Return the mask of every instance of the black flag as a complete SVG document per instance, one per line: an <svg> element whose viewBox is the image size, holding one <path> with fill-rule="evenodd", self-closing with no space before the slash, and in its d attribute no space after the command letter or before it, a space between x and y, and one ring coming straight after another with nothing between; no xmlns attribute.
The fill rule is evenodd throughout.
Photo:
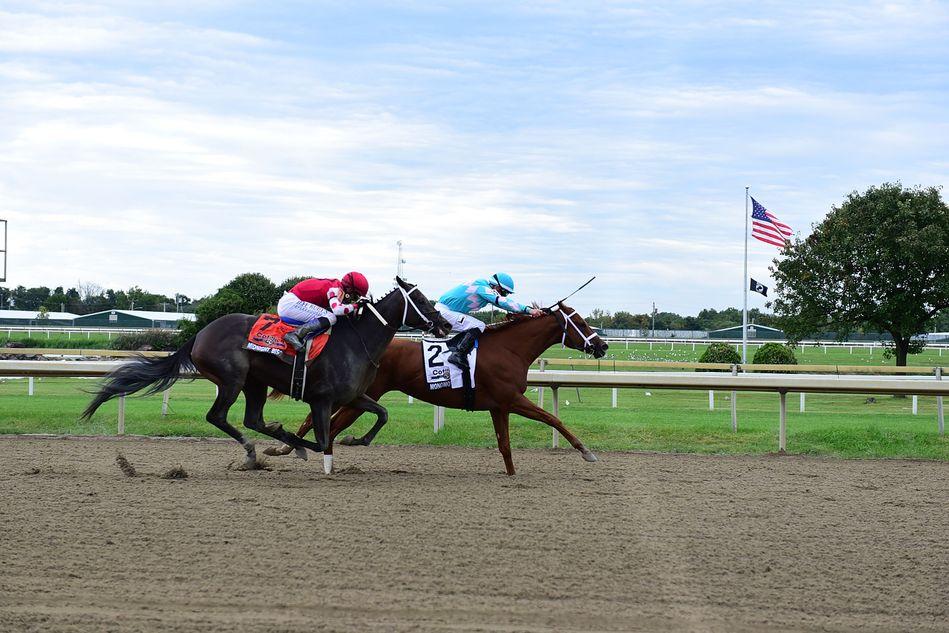
<svg viewBox="0 0 949 633"><path fill-rule="evenodd" d="M768 287L755 280L751 277L750 284L750 290L761 294L766 297L767 295Z"/></svg>

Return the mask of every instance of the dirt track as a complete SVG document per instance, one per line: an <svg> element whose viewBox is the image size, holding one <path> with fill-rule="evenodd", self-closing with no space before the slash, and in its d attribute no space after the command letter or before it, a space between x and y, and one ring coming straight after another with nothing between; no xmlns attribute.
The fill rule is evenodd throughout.
<svg viewBox="0 0 949 633"><path fill-rule="evenodd" d="M878 631L949 630L949 464L899 461L850 461L798 458L730 458L612 453L589 465L569 451L516 451L519 476L507 478L497 451L447 448L381 447L337 450L338 475L323 476L319 462L270 457L273 471L237 472L226 469L242 452L234 443L0 438L0 631L653 631ZM128 479L114 463L119 449L141 474ZM190 475L186 480L165 480L156 475L180 463Z"/></svg>

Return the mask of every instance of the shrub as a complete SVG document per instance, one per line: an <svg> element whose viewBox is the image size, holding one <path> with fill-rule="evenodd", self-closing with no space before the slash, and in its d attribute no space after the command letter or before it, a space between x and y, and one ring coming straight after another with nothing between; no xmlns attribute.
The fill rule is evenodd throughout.
<svg viewBox="0 0 949 633"><path fill-rule="evenodd" d="M730 345L725 343L711 343L701 356L698 362L705 363L716 363L741 364L741 357L737 351ZM696 371L707 371L700 369Z"/></svg>
<svg viewBox="0 0 949 633"><path fill-rule="evenodd" d="M315 275L305 275L301 276L296 276L288 278L278 285L276 287L281 296L285 292L287 292L298 283L316 277ZM279 300L279 295L276 300Z"/></svg>
<svg viewBox="0 0 949 633"><path fill-rule="evenodd" d="M16 339L9 339L5 341L0 341L0 346L6 347L35 348L60 348L73 349L77 348L98 349L109 346L104 335L96 335L96 337L88 339L83 335L78 334L70 339L65 336L59 334L55 337L47 338L45 336L39 337Z"/></svg>
<svg viewBox="0 0 949 633"><path fill-rule="evenodd" d="M236 277L220 289L219 294L223 291L232 291L240 300L240 309L232 311L249 314L259 314L276 305L282 293L267 277L259 273L246 273Z"/></svg>
<svg viewBox="0 0 949 633"><path fill-rule="evenodd" d="M180 347L177 333L170 330L155 329L116 336L111 343L111 349L120 350L147 351L175 351Z"/></svg>
<svg viewBox="0 0 949 633"><path fill-rule="evenodd" d="M797 365L798 362L792 349L785 345L777 343L766 343L756 351L752 360L753 364L782 364Z"/></svg>

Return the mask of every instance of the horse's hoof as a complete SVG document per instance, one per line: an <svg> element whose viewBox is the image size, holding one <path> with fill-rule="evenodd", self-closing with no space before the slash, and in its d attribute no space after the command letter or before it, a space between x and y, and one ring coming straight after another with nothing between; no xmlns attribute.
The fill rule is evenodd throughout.
<svg viewBox="0 0 949 633"><path fill-rule="evenodd" d="M296 458L301 459L305 461L309 459L305 448L301 447L295 447L294 450Z"/></svg>
<svg viewBox="0 0 949 633"><path fill-rule="evenodd" d="M356 438L352 435L347 435L338 442L344 445L351 446L357 444Z"/></svg>
<svg viewBox="0 0 949 633"><path fill-rule="evenodd" d="M584 460L588 462L597 462L598 460L595 454L588 450L584 450L581 455Z"/></svg>

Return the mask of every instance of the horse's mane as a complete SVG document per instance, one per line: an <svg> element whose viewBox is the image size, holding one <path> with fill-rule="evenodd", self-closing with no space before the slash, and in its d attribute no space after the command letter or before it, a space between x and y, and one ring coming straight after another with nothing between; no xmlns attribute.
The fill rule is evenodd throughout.
<svg viewBox="0 0 949 633"><path fill-rule="evenodd" d="M530 317L519 315L512 315L507 316L504 321L503 321L486 325L485 333L494 333L506 330L522 322L527 321Z"/></svg>
<svg viewBox="0 0 949 633"><path fill-rule="evenodd" d="M486 327L485 334L502 332L507 330L514 326L527 321L534 320L529 315L508 313L503 321L495 323L489 324ZM538 307L535 301L532 307Z"/></svg>
<svg viewBox="0 0 949 633"><path fill-rule="evenodd" d="M378 298L373 298L372 304L373 303L378 303L390 295L394 292L400 288L397 286L395 286L385 293L385 294Z"/></svg>

